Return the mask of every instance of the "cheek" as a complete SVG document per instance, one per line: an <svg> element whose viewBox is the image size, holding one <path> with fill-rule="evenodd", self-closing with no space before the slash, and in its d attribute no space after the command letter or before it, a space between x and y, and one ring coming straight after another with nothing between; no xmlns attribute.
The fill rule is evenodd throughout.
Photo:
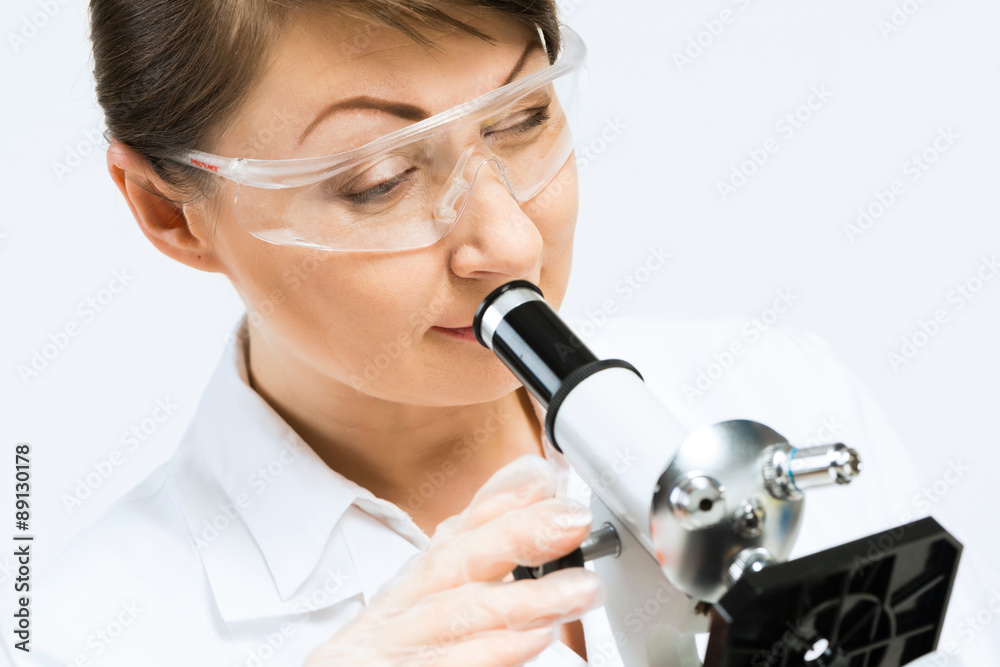
<svg viewBox="0 0 1000 667"><path fill-rule="evenodd" d="M560 170L539 194L524 205L524 211L536 224L546 243L553 242L557 245L562 245L567 240L572 241L578 210L578 176L575 151L569 157Z"/></svg>
<svg viewBox="0 0 1000 667"><path fill-rule="evenodd" d="M381 349L394 342L406 349L413 345L415 336L421 335L422 331L440 320L446 307L438 293L437 270L426 261L412 261L410 257L395 256L383 259L371 257L332 267L318 275L303 291L303 306L313 310L306 315L314 327L332 334L331 340L346 364L354 364L368 360Z"/></svg>
<svg viewBox="0 0 1000 667"><path fill-rule="evenodd" d="M326 374L350 385L374 366L378 367L380 380L388 381L408 372L414 347L427 328L436 324L453 310L441 295L437 278L440 274L430 255L357 255L268 245L268 254L253 261L253 272L245 282L252 287L250 315L269 340L286 347L297 356Z"/></svg>
<svg viewBox="0 0 1000 667"><path fill-rule="evenodd" d="M535 223L543 239L543 253L540 286L549 302L556 308L560 305L568 283L572 257L572 248L578 212L578 174L574 152L561 169L543 191L524 206L524 211Z"/></svg>

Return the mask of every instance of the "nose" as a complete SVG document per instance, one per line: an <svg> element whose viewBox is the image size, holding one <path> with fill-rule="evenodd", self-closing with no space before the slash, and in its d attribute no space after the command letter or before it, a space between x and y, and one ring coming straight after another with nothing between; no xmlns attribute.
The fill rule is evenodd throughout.
<svg viewBox="0 0 1000 667"><path fill-rule="evenodd" d="M452 250L451 257L452 272L461 277L480 278L492 275L510 279L529 278L538 279L542 246L542 238L536 226L513 197L502 163L494 157L480 160L473 176L469 181L470 189L462 207L458 209L459 219L450 233Z"/></svg>

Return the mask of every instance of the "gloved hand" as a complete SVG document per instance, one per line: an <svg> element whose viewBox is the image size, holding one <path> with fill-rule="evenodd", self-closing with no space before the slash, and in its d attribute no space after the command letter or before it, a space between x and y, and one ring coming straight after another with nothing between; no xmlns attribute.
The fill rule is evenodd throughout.
<svg viewBox="0 0 1000 667"><path fill-rule="evenodd" d="M555 572L536 580L512 581L509 575L515 565L538 566L575 550L587 535L593 517L586 506L566 498L554 498L557 481L554 468L540 456L526 455L501 468L481 487L465 510L438 524L427 550L408 559L395 577L386 582L359 615L308 656L305 667L379 667L398 666L441 667L518 666L540 653L552 642L561 623L577 619L586 611L604 603L604 585L596 574L578 566Z"/></svg>

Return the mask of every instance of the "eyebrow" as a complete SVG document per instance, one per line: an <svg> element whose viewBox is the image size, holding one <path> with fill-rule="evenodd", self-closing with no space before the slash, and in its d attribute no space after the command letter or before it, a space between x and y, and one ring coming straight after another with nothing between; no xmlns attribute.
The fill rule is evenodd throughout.
<svg viewBox="0 0 1000 667"><path fill-rule="evenodd" d="M327 107L310 123L299 137L298 143L299 147L310 132L330 116L340 111L350 109L375 109L411 121L419 121L427 118L431 115L425 110L415 105L367 96L357 96L334 103ZM501 86L511 83L522 70L530 53L537 48L542 48L541 43L534 41L529 43L506 79Z"/></svg>

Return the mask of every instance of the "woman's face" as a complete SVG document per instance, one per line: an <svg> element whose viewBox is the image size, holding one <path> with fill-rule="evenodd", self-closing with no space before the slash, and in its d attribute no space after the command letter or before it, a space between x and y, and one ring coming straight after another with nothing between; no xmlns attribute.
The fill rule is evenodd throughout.
<svg viewBox="0 0 1000 667"><path fill-rule="evenodd" d="M578 198L575 156L571 157L541 194L520 206L492 174L480 175L456 227L436 243L420 249L388 252L332 252L266 243L240 228L231 204L237 186L226 180L213 243L230 279L248 304L253 344L288 369L304 368L383 400L422 405L458 405L496 400L520 385L494 355L477 343L455 338L437 329L470 326L481 299L499 285L518 278L538 284L554 308L561 303L568 279ZM535 31L492 12L479 12L475 19L463 14L458 17L495 38L494 45L458 30L429 34L438 49L430 50L399 32L328 14L303 15L289 25L243 112L233 121L213 153L243 157L276 158L323 156L356 147L411 122L374 109L346 109L333 113L314 126L299 146L299 137L326 108L340 100L363 96L415 105L433 115L500 86L527 52L520 77L549 63L541 46L525 51L539 40Z"/></svg>

